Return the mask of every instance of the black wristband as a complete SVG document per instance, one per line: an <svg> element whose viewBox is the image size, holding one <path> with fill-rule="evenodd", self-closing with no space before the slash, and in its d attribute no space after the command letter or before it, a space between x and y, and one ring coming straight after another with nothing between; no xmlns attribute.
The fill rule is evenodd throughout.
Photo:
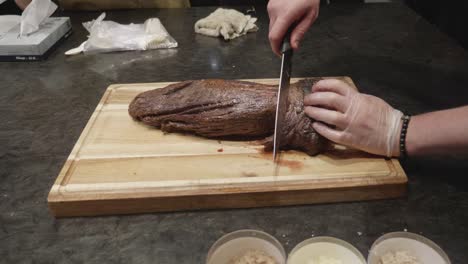
<svg viewBox="0 0 468 264"><path fill-rule="evenodd" d="M408 128L409 122L411 118L409 115L404 115L401 117L402 121L403 121L401 130L400 135L400 158L404 159L407 157L406 144L406 136Z"/></svg>

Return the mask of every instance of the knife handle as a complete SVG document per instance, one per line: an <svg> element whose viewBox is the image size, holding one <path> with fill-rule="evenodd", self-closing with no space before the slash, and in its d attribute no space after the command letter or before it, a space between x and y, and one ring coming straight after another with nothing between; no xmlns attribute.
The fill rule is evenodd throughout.
<svg viewBox="0 0 468 264"><path fill-rule="evenodd" d="M290 44L290 40L292 31L296 28L297 24L298 24L297 21L292 24L291 25L288 29L283 39L282 45L281 48L281 53L285 53L287 51L292 49L292 48Z"/></svg>

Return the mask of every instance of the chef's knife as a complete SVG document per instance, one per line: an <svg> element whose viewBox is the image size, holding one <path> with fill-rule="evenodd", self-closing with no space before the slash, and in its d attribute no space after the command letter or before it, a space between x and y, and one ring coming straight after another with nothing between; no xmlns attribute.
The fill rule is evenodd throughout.
<svg viewBox="0 0 468 264"><path fill-rule="evenodd" d="M282 141L284 120L287 112L288 104L288 98L290 81L291 73L291 63L293 52L292 48L290 44L290 37L291 33L295 26L295 22L288 30L283 40L281 48L282 57L281 64L281 68L279 86L277 98L277 103L274 134L273 143L273 156L274 162L278 162L279 153Z"/></svg>

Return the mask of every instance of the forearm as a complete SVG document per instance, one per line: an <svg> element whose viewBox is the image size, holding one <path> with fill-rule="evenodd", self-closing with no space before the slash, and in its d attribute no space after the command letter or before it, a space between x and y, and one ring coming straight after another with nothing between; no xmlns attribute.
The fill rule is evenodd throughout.
<svg viewBox="0 0 468 264"><path fill-rule="evenodd" d="M468 106L462 107L413 116L409 124L406 140L406 145L408 156L425 156L436 155L459 154L468 156Z"/></svg>

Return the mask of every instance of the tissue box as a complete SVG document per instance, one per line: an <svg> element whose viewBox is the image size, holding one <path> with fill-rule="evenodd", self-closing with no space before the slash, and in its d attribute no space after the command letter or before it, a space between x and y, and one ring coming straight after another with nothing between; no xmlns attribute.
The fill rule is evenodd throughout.
<svg viewBox="0 0 468 264"><path fill-rule="evenodd" d="M48 56L60 42L71 34L71 20L67 17L49 17L41 25L39 30L28 36L22 37L19 36L20 28L19 24L0 37L0 61L33 61L42 60L48 57Z"/></svg>

